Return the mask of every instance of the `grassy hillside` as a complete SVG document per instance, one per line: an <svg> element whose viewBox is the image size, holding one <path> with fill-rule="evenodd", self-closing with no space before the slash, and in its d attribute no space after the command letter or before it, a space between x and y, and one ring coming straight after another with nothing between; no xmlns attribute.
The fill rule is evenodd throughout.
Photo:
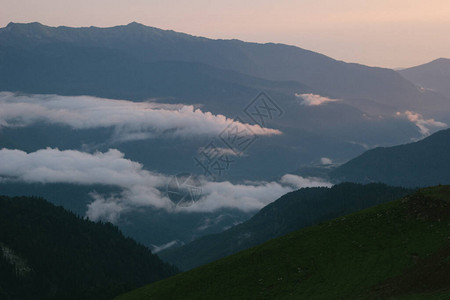
<svg viewBox="0 0 450 300"><path fill-rule="evenodd" d="M40 198L24 197L11 198L0 195L0 299L100 299L108 299L137 287L176 274L175 268L163 262L147 248L124 236L116 227L109 223L95 223L78 217L60 207L55 206Z"/></svg>
<svg viewBox="0 0 450 300"><path fill-rule="evenodd" d="M448 299L450 295L450 258L449 254L450 216L450 186L440 186L422 190L410 196L298 231L207 265L152 284L116 298L118 300L153 299L353 299L389 298L400 299Z"/></svg>
<svg viewBox="0 0 450 300"><path fill-rule="evenodd" d="M411 190L379 184L371 184L365 185L350 183L344 183L328 188L324 187L310 188L305 188L288 193L262 209L249 220L231 228L221 233L209 235L200 238L182 247L170 249L157 254L163 259L185 271L219 259L260 244L269 240L312 225L383 203L394 200L411 193Z"/></svg>

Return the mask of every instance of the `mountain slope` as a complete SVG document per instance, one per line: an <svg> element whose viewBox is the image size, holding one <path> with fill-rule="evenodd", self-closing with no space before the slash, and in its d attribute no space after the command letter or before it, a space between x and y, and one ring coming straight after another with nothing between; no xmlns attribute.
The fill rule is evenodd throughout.
<svg viewBox="0 0 450 300"><path fill-rule="evenodd" d="M175 274L177 269L164 263L147 248L124 236L116 227L110 224L96 223L80 218L62 208L53 205L40 198L24 197L9 198L0 196L0 299L110 299L116 295L149 282L155 281Z"/></svg>
<svg viewBox="0 0 450 300"><path fill-rule="evenodd" d="M426 89L433 90L449 98L450 98L450 59L444 58L440 58L425 64L401 70L398 71L401 75L410 81Z"/></svg>
<svg viewBox="0 0 450 300"><path fill-rule="evenodd" d="M265 207L248 221L233 227L221 233L203 237L179 248L169 249L158 254L164 259L183 270L187 270L213 261L259 244L269 240L299 229L308 226L333 218L363 209L377 204L393 200L404 195L410 191L405 189L376 184L363 186L358 184L342 184L329 188L305 188L287 194Z"/></svg>
<svg viewBox="0 0 450 300"><path fill-rule="evenodd" d="M438 132L418 142L398 146L383 148L381 147L370 150L337 168L330 173L331 178L338 181L347 181L363 183L374 182L382 182L387 184L411 187L420 186L426 186L450 183L450 147L450 129L446 129Z"/></svg>
<svg viewBox="0 0 450 300"><path fill-rule="evenodd" d="M193 270L147 286L116 298L120 300L147 299L213 299L220 295L221 299L381 299L447 299L450 295L449 233L450 235L450 186L426 189L401 199L301 230Z"/></svg>

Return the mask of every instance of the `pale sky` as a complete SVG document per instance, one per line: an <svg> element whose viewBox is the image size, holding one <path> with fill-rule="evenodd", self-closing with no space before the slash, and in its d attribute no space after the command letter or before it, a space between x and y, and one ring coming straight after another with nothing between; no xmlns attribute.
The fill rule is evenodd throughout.
<svg viewBox="0 0 450 300"><path fill-rule="evenodd" d="M336 59L370 65L395 68L412 66L424 63L440 57L450 58L450 0L265 0L225 0L221 1L201 0L82 0L75 1L57 0L0 0L0 27L4 27L10 22L38 22L52 26L94 26L105 27L127 24L134 21L150 26L213 38L235 38L247 41L262 42L276 42L289 44L325 54Z"/></svg>

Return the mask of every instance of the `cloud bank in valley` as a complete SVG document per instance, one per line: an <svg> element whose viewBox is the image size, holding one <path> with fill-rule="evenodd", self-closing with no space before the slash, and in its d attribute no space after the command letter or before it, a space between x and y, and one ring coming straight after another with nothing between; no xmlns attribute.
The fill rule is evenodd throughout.
<svg viewBox="0 0 450 300"><path fill-rule="evenodd" d="M424 136L428 136L430 134L430 130L436 128L436 129L449 127L446 123L434 120L433 118L429 119L425 119L421 114L411 111L408 110L402 113L400 112L395 113L397 117L405 118L416 125L419 129L420 133Z"/></svg>
<svg viewBox="0 0 450 300"><path fill-rule="evenodd" d="M88 207L86 214L92 220L104 219L114 222L124 213L143 207L151 207L166 210L173 213L192 212L211 212L223 208L232 208L244 211L256 211L286 193L299 188L310 186L331 186L331 184L322 180L313 178L306 178L289 174L282 177L279 181L265 182L249 182L241 184L234 184L227 181L219 182L202 181L202 197L190 207L175 207L165 193L167 184L172 177L166 175L145 170L142 164L126 159L123 153L114 149L104 152L87 153L73 150L63 150L48 148L29 153L20 150L0 149L0 181L16 181L30 183L67 183L85 185L101 184L121 187L121 193L108 195L95 193L90 193L93 201Z"/></svg>
<svg viewBox="0 0 450 300"><path fill-rule="evenodd" d="M157 136L180 137L203 136L216 136L230 124L234 122L239 130L249 129L254 135L277 135L281 134L280 130L265 128L260 126L241 123L221 115L217 115L197 109L192 106L169 105L149 102L137 102L100 98L89 96L28 95L21 95L8 92L0 92L0 127L21 127L28 126L40 121L46 122L51 124L68 126L74 129L89 129L114 127L113 141L119 142L152 138Z"/></svg>
<svg viewBox="0 0 450 300"><path fill-rule="evenodd" d="M337 99L333 99L315 94L294 94L297 98L301 99L301 104L307 106L318 106L332 102L336 102L341 100Z"/></svg>

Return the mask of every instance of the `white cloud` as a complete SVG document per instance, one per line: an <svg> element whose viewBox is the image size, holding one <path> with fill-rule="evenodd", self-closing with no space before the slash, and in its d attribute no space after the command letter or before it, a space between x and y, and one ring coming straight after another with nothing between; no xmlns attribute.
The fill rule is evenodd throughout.
<svg viewBox="0 0 450 300"><path fill-rule="evenodd" d="M333 185L321 178L313 177L304 177L290 174L286 174L281 178L280 182L284 184L287 184L297 189L308 187L330 187Z"/></svg>
<svg viewBox="0 0 450 300"><path fill-rule="evenodd" d="M445 123L438 121L434 120L433 118L429 119L424 119L422 115L418 113L411 111L406 110L404 113L398 112L396 114L397 117L402 117L407 119L418 127L420 132L423 136L427 136L430 134L430 130L433 128L446 128L448 125Z"/></svg>
<svg viewBox="0 0 450 300"><path fill-rule="evenodd" d="M116 223L122 213L129 211L129 207L123 203L121 199L114 196L107 198L95 192L89 193L95 201L94 201L88 205L88 209L86 214L89 219L94 220L98 220L103 219L113 223Z"/></svg>
<svg viewBox="0 0 450 300"><path fill-rule="evenodd" d="M239 184L234 184L227 181L219 182L202 181L202 195L199 200L189 207L176 207L166 195L165 191L171 178L166 175L145 170L141 164L125 158L123 153L114 149L104 152L87 153L73 150L63 150L48 148L29 153L20 150L0 149L0 179L18 181L30 183L66 183L87 185L100 184L121 187L121 192L113 195L105 195L92 192L93 201L88 207L87 216L94 220L104 219L114 222L124 213L143 207L152 207L166 210L170 212L211 212L223 208L232 208L244 211L254 211L260 209L284 194L298 188L310 186L332 186L328 182L315 178L304 178L299 176L288 174L282 177L279 181L265 182L254 182Z"/></svg>
<svg viewBox="0 0 450 300"><path fill-rule="evenodd" d="M114 148L104 153L96 152L92 154L73 150L63 150L48 148L29 153L19 150L0 149L0 177L3 181L7 180L31 183L67 183L85 185L101 184L121 187L122 191L119 195L102 195L91 192L91 196L95 201L88 206L87 216L95 220L102 218L115 222L121 213L140 206L152 206L158 208L168 209L172 208L172 202L164 194L163 190L170 178L162 174L155 173L145 170L141 164L124 158L124 154Z"/></svg>
<svg viewBox="0 0 450 300"><path fill-rule="evenodd" d="M20 150L0 149L0 176L5 176L26 182L53 183L71 182L72 183L89 185L94 184L116 185L122 187L127 187L136 184L142 184L151 183L152 186L158 186L165 183L165 178L161 178L161 175L144 170L141 164L124 158L124 154L117 150L111 149L106 152L96 152L92 154L73 150L66 150L62 151L56 148L48 148L29 153Z"/></svg>
<svg viewBox="0 0 450 300"><path fill-rule="evenodd" d="M322 165L329 165L333 163L332 160L332 159L326 157L322 157L320 160Z"/></svg>
<svg viewBox="0 0 450 300"><path fill-rule="evenodd" d="M152 249L153 253L157 253L161 251L165 250L172 247L176 245L183 245L183 243L177 240L174 240L160 246L152 245Z"/></svg>
<svg viewBox="0 0 450 300"><path fill-rule="evenodd" d="M317 106L331 102L341 101L338 99L333 99L322 96L315 94L296 94L294 95L302 100L301 104L303 105L310 106Z"/></svg>
<svg viewBox="0 0 450 300"><path fill-rule="evenodd" d="M29 95L20 95L7 92L0 92L0 127L20 127L27 126L40 121L61 125L65 125L75 129L85 129L114 127L113 141L120 142L124 141L146 139L161 135L182 137L189 136L216 136L234 121L240 131L248 127L254 135L276 135L281 134L280 130L264 128L258 125L251 125L238 122L221 115L214 115L209 112L204 112L191 106L162 104L147 102L137 102L99 98L88 96Z"/></svg>

